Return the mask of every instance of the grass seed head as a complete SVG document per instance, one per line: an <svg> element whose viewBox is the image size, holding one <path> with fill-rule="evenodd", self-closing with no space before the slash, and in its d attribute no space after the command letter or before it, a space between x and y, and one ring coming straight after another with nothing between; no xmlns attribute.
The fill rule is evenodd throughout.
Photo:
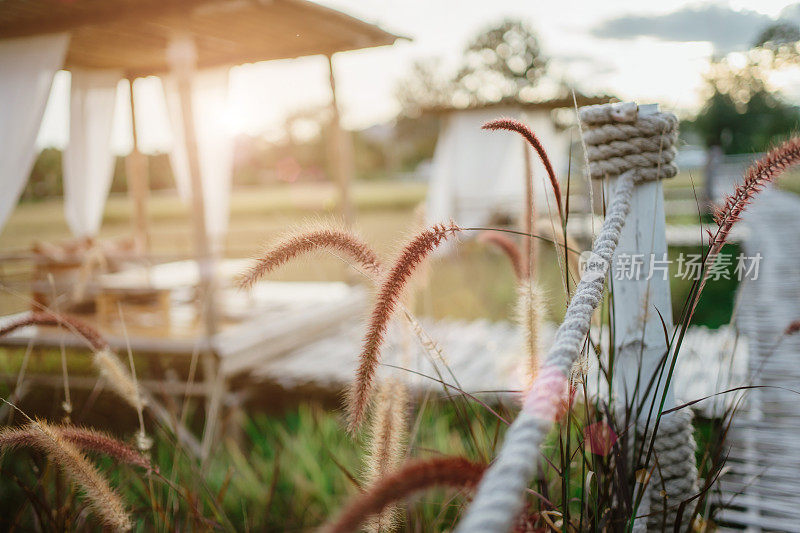
<svg viewBox="0 0 800 533"><path fill-rule="evenodd" d="M424 230L411 239L403 248L391 269L385 275L380 284L376 302L372 311L360 358L360 362L355 381L348 395L348 428L353 433L360 427L363 421L379 359L379 355L389 323L407 284L416 267L438 246L461 229L451 221L449 224L438 224Z"/></svg>

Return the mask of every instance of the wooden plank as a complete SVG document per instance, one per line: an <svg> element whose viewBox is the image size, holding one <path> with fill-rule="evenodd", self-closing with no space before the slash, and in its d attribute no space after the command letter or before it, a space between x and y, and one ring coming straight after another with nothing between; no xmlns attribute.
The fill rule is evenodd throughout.
<svg viewBox="0 0 800 533"><path fill-rule="evenodd" d="M283 311L279 317L267 316L257 316L247 322L219 333L214 339L214 345L221 358L221 369L227 375L242 373L259 366L263 362L283 354L304 344L312 342L332 332L344 321L354 317L361 317L366 311L366 291L354 289L340 300L318 302L311 306L299 306L294 309Z"/></svg>

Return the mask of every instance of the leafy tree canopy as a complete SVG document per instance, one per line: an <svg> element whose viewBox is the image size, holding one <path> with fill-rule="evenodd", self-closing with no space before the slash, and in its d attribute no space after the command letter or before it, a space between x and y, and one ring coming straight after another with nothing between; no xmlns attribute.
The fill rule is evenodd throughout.
<svg viewBox="0 0 800 533"><path fill-rule="evenodd" d="M727 59L713 61L706 77L707 100L695 119L686 123L686 128L699 134L707 146L719 146L727 154L757 152L764 151L800 127L800 107L789 102L776 90L768 84L768 75L772 70L782 68L790 64L800 64L800 55L798 45L800 38L800 28L791 23L778 23L765 28L756 40L753 49L746 54L743 66L734 65Z"/></svg>
<svg viewBox="0 0 800 533"><path fill-rule="evenodd" d="M464 107L475 104L495 102L507 99L527 100L525 92L538 83L546 71L547 61L542 54L538 39L533 29L523 21L507 20L480 33L466 46L460 65L453 75L444 74L441 62L434 59L416 61L406 78L400 81L397 88L397 96L405 113L414 115L422 108L454 105Z"/></svg>

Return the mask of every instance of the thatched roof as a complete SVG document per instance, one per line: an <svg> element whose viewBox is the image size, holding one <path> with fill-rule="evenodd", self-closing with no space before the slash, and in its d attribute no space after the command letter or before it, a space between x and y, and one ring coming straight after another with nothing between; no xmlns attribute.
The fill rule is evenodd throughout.
<svg viewBox="0 0 800 533"><path fill-rule="evenodd" d="M127 75L138 76L163 73L169 70L165 51L170 38L177 34L191 34L196 42L199 68L330 53L391 44L399 37L370 24L337 11L303 0L3 0L0 4L0 39L67 31L72 35L64 68L121 68Z"/></svg>

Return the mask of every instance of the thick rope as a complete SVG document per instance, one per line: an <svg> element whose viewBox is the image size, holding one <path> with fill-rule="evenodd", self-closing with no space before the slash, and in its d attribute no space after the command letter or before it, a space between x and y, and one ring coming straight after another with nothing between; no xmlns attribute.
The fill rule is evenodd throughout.
<svg viewBox="0 0 800 533"><path fill-rule="evenodd" d="M626 104L612 105L605 104L580 108L580 120L587 125L583 138L587 148L590 174L595 179L617 176L629 170L636 170L636 181L650 181L674 177L677 173L677 167L674 161L676 154L675 144L677 137L677 118L672 113L656 113L644 116L637 116L635 104Z"/></svg>
<svg viewBox="0 0 800 533"><path fill-rule="evenodd" d="M692 414L687 410L679 410L662 417L654 443L654 458L648 466L653 472L647 489L649 504L648 513L640 507L637 515L647 514L647 531L671 531L675 529L680 503L697 494L697 471L695 453L696 444L693 437ZM679 531L689 531L689 520L692 509L688 504L681 517ZM644 442L649 443L651 432Z"/></svg>
<svg viewBox="0 0 800 533"><path fill-rule="evenodd" d="M655 178L672 177L671 171L656 164L650 167L636 167L621 171L622 165L607 166L612 170L608 175L619 176L604 222L593 244L592 253L550 349L543 362L541 370L524 400L522 410L509 429L496 459L479 484L474 501L456 529L456 533L503 533L508 531L524 505L526 487L537 471L540 444L556 420L562 400L566 393L570 368L578 356L590 326L591 316L601 301L607 273L626 218L629 212L634 183L651 175ZM617 135L619 141L659 134L673 140L677 122L673 115L660 113L645 117L639 117L635 105L624 104L615 106L595 106L581 109L581 119L590 128L583 134L590 137L600 129L607 130L607 136Z"/></svg>

